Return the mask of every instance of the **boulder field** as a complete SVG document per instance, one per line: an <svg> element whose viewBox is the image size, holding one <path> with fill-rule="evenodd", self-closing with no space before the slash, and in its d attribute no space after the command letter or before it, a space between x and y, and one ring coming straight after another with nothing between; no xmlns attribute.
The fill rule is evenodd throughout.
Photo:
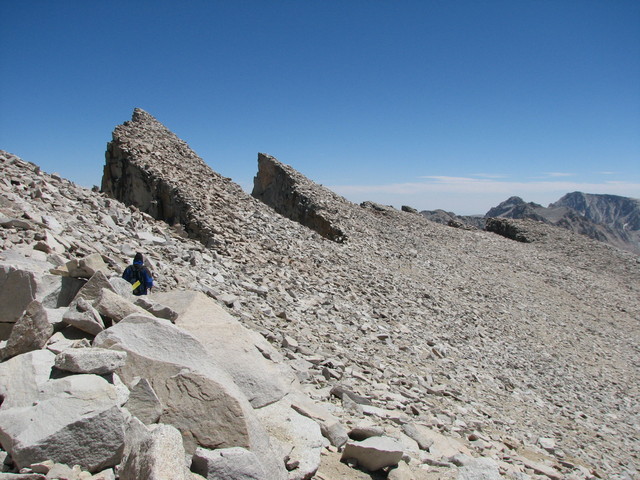
<svg viewBox="0 0 640 480"><path fill-rule="evenodd" d="M636 479L640 462L638 429L639 377L640 260L634 255L545 224L508 219L503 228L528 240L515 241L490 232L456 229L430 222L409 208L402 211L374 203L352 204L266 154L260 154L253 196L210 168L187 145L146 112L136 109L131 120L116 128L107 149L102 191L85 189L6 152L0 152L0 436L4 459L0 479L371 479ZM120 273L140 251L156 283L150 295L135 298Z"/></svg>

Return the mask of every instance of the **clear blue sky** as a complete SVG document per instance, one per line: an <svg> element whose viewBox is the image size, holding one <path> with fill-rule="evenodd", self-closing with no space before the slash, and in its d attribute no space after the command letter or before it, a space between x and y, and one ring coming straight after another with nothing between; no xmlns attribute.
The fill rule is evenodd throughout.
<svg viewBox="0 0 640 480"><path fill-rule="evenodd" d="M640 197L640 2L636 0L431 0L161 1L0 1L0 147L85 186L100 185L105 146L115 125L130 119L134 106L147 110L188 143L213 169L251 190L258 152L268 153L351 200L449 210L462 214L482 213L513 194L545 205L572 190Z"/></svg>

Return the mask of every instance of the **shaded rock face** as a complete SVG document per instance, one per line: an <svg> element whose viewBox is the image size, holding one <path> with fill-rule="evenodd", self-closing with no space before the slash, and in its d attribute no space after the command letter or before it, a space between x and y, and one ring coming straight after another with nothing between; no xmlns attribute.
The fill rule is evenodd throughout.
<svg viewBox="0 0 640 480"><path fill-rule="evenodd" d="M115 128L112 141L107 144L106 159L101 188L104 193L127 204L133 205L157 219L165 221L171 225L181 224L190 235L206 241L213 233L208 229L197 212L202 211L202 202L197 200L203 179L221 178L210 169L186 144L148 113L140 109L135 109L131 120Z"/></svg>
<svg viewBox="0 0 640 480"><path fill-rule="evenodd" d="M345 200L328 190L310 181L305 177L287 165L283 164L271 156L260 153L258 157L258 172L254 180L253 196L262 201L284 216L310 228L326 238L339 243L344 242L347 238L346 234L338 224L338 212L335 205Z"/></svg>
<svg viewBox="0 0 640 480"><path fill-rule="evenodd" d="M505 218L491 218L486 221L485 230L519 242L530 243L536 240L535 235L531 235L527 230L525 221L523 221Z"/></svg>

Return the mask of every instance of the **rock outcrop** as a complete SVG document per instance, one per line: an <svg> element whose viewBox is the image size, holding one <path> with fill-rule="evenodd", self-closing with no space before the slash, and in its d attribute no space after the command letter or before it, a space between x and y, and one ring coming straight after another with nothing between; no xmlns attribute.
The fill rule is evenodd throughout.
<svg viewBox="0 0 640 480"><path fill-rule="evenodd" d="M340 206L346 203L345 199L328 190L314 183L287 165L281 163L271 156L260 153L258 157L258 172L254 180L254 186L252 196L262 201L284 216L310 228L324 237L339 243L344 242L347 238L347 234L340 225Z"/></svg>
<svg viewBox="0 0 640 480"><path fill-rule="evenodd" d="M503 478L633 479L640 456L635 421L639 400L638 333L640 275L637 257L550 225L532 221L526 231L537 239L531 243L514 242L488 232L446 228L407 212L367 202L362 205L339 202L340 226L349 239L340 245L283 216L200 164L184 163L194 171L181 171L179 152L189 158L187 147L148 119L139 118L126 128L117 128L117 144L134 145L143 140L150 147L132 149L127 160L151 197L154 185L169 184L187 212L183 225L152 218L155 197L137 207L77 186L6 153L0 155L0 231L0 266L29 279L34 288L16 306L11 295L3 297L12 315L6 337L33 299L42 304L54 332L43 349L18 354L0 364L0 417L6 414L7 469L45 470L48 460L16 466L11 450L27 463L15 426L19 409L39 407L33 402L48 383L97 377L114 404L110 414L124 413L112 438L122 442L118 467L106 467L94 475L138 475L138 465L164 471L162 451L181 452L176 435L158 426L167 424L178 430L189 461L200 451L205 471L215 475L214 463L231 458L226 449L244 448L242 457L256 458L269 477L371 479L371 475L338 462L349 433L361 441L372 436L390 437L401 446L403 458L388 478L440 479L499 474ZM55 356L70 349L98 347L127 352L125 363L112 374L73 373L55 368ZM239 408L231 436L248 440L215 448L219 433L205 424L214 415L208 398L216 398L221 380ZM118 277L137 250L143 253L156 282L153 295L139 304ZM262 358L270 363L233 378L242 362L226 362L210 354L217 336L236 331L238 323L255 334L220 338L232 356L246 348L246 359ZM303 390L281 396L283 388L298 389L293 381L278 382L253 398L246 389L274 367L292 369ZM144 310L127 319L95 307L106 290ZM68 264L98 253L107 268L88 279L69 277ZM105 329L86 332L64 322L65 314L91 311L96 310ZM212 332L206 332L208 315L198 313L204 295L215 300L236 322L213 313ZM160 333L179 332L193 353L204 352L206 359L194 363L182 340L159 342ZM173 462L174 478L202 478L188 461L189 473ZM118 459L84 459L82 464L95 470ZM65 281L84 285L78 294L64 295ZM99 423L90 416L81 420L87 431ZM35 439L43 446L51 436L45 429ZM73 404L54 396L60 411ZM160 298L165 294L188 298L189 302ZM144 370L162 373L164 385ZM65 469L52 462L51 472Z"/></svg>

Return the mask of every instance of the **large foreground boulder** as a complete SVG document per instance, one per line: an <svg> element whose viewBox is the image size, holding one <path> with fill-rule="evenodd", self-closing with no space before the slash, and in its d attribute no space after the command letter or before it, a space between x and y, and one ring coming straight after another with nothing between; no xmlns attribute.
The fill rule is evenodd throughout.
<svg viewBox="0 0 640 480"><path fill-rule="evenodd" d="M247 448L256 454L265 469L273 479L287 478L283 463L278 461L271 447L268 435L257 419L249 402L232 380L207 353L201 344L191 335L167 321L140 315L132 315L99 334L94 341L95 346L127 351L127 362L118 371L125 383L131 383L138 377L147 378L164 407L160 422L175 426L182 433L186 452L192 454L198 445L211 449L237 446Z"/></svg>
<svg viewBox="0 0 640 480"><path fill-rule="evenodd" d="M165 293L153 294L152 298L160 303L168 306L179 314L175 321L176 325L192 334L203 345L210 355L231 377L255 409L278 401L291 391L296 382L295 375L286 365L273 362L265 358L264 352L269 352L272 359L279 355L267 341L257 333L247 329L215 302L201 292L187 291L175 291Z"/></svg>

